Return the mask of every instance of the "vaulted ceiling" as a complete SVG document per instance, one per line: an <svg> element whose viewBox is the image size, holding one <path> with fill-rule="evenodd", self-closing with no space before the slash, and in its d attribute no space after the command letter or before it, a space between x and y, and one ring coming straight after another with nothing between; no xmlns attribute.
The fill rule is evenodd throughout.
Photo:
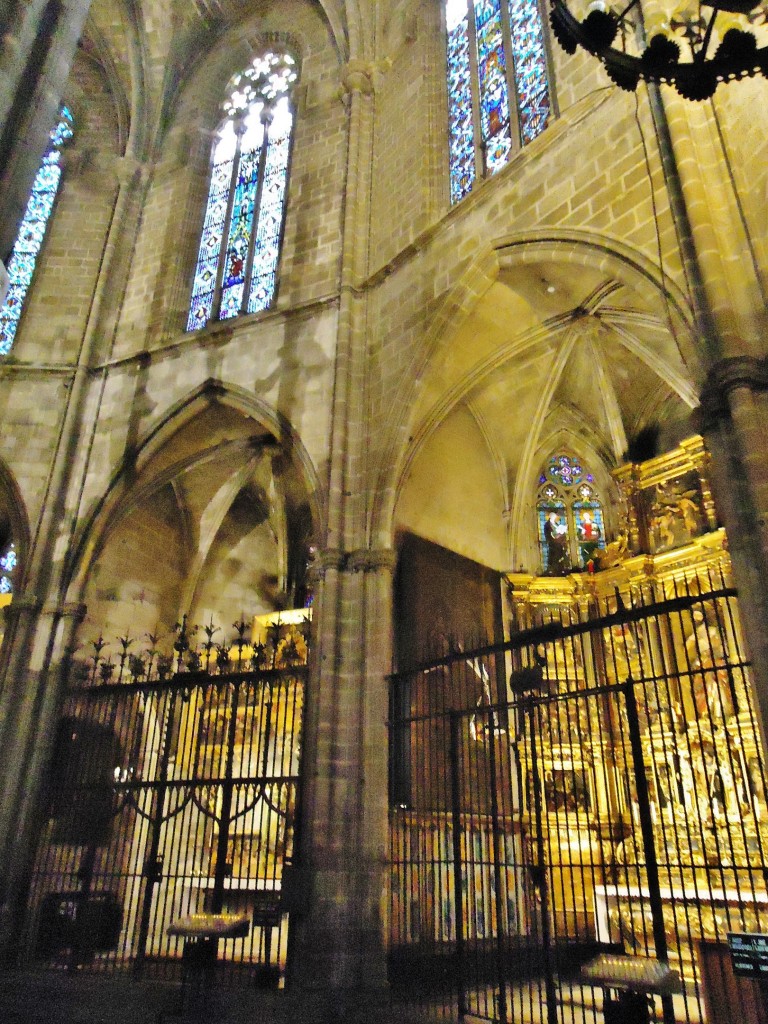
<svg viewBox="0 0 768 1024"><path fill-rule="evenodd" d="M608 502L615 497L608 471L622 462L631 441L645 428L658 427L665 447L690 432L689 415L698 402L696 388L679 346L686 329L666 308L660 294L656 303L630 282L602 270L553 258L501 270L469 316L458 326L428 367L413 418L412 449L402 480L396 523L400 526L500 569L534 557L533 507L537 480L544 461L556 447L570 447L589 463Z"/></svg>

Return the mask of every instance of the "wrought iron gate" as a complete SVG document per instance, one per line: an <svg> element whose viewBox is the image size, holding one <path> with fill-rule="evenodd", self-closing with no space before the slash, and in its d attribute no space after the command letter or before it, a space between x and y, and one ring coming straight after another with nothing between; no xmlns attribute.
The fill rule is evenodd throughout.
<svg viewBox="0 0 768 1024"><path fill-rule="evenodd" d="M683 980L682 994L655 998L656 1012L668 1024L703 1020L708 965L706 950L721 948L728 932L768 931L768 817L764 761L754 714L734 592L723 579L700 575L662 587L640 586L624 597L584 603L581 610L541 621L505 643L468 652L456 651L391 680L391 975L393 984L419 987L424 1003L457 1010L460 1016L504 1022L602 1022L603 992L581 983L580 966L601 950L667 959Z"/></svg>
<svg viewBox="0 0 768 1024"><path fill-rule="evenodd" d="M219 942L220 963L276 981L286 965L288 919L280 900L283 875L295 856L302 717L305 694L307 629L275 624L265 644L250 647L241 622L234 648L213 644L214 627L206 628L207 641L197 651L186 623L179 627L172 657L155 650L132 654L130 640L122 640L114 663L100 638L91 662L74 667L74 680L66 695L46 801L46 818L33 871L24 944L25 955L52 965L103 968L131 965L137 972L166 968L179 962L183 940L167 935L168 925L181 916L198 913L247 913L253 926L247 937Z"/></svg>

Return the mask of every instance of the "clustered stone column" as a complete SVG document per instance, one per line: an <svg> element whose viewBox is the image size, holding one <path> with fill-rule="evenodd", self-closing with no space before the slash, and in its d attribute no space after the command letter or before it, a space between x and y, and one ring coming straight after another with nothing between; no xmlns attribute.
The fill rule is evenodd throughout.
<svg viewBox="0 0 768 1024"><path fill-rule="evenodd" d="M365 286L368 269L369 227L376 65L357 60L349 62L342 77L342 96L348 111L349 140L329 490L327 541L314 562L315 583L313 668L305 718L304 784L300 864L296 886L303 911L295 916L294 990L301 997L304 1017L314 996L319 1020L353 1018L364 1004L369 1015L371 994L385 992L384 909L388 839L387 673L391 667L392 577L395 556L391 550L372 550L366 539L365 466L368 295Z"/></svg>
<svg viewBox="0 0 768 1024"><path fill-rule="evenodd" d="M768 575L768 468L765 439L768 435L768 359L741 356L722 359L711 368L701 397L700 426L712 455L710 467L712 488L727 532L729 548L739 592L741 614L744 620L763 737L764 749L768 749L768 629L768 593L765 586Z"/></svg>
<svg viewBox="0 0 768 1024"><path fill-rule="evenodd" d="M711 131L710 110L649 85L649 95L679 245L699 336L699 352L704 378L697 424L713 457L709 469L712 490L727 533L753 667L752 672L764 743L768 718L768 588L768 468L765 439L768 435L768 389L763 324L767 290L746 220L742 219L735 181L730 172L725 138ZM711 521L715 508L705 508Z"/></svg>
<svg viewBox="0 0 768 1024"><path fill-rule="evenodd" d="M48 144L48 136L56 120L78 43L90 8L91 0L32 0L27 3L12 4L7 20L0 27L3 33L0 42L0 125L4 126L0 134L0 260L5 260L10 251L37 172Z"/></svg>

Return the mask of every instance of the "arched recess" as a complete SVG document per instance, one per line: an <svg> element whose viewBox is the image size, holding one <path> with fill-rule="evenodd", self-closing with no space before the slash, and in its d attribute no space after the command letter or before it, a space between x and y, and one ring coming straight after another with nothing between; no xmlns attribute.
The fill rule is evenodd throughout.
<svg viewBox="0 0 768 1024"><path fill-rule="evenodd" d="M414 532L500 571L533 559L535 535L529 513L535 498L535 473L548 441L560 432L584 443L583 457L595 458L603 476L621 462L632 436L655 424L670 447L691 430L688 423L703 373L686 298L644 257L615 242L585 233L551 233L501 239L478 260L445 300L424 340L419 364L401 407L408 410L391 428L383 467L372 529L383 537L399 532ZM478 471L486 464L485 499L490 507L478 515ZM417 495L427 495L434 516L426 523ZM468 515L457 523L457 505L466 493ZM471 420L483 428L460 429ZM497 541L503 528L506 539L502 549Z"/></svg>
<svg viewBox="0 0 768 1024"><path fill-rule="evenodd" d="M315 474L305 449L288 424L270 409L238 389L211 380L162 417L115 474L106 494L83 528L69 574L68 599L85 602L88 610L80 635L90 640L101 631L111 639L127 632L136 637L144 633L168 632L184 612L200 623L213 620L227 631L237 619L302 604L306 595L306 566L323 521Z"/></svg>

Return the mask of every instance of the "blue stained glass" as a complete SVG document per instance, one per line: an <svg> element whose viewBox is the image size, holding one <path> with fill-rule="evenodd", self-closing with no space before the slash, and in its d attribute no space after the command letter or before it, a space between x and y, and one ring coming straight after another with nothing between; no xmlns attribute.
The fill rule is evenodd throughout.
<svg viewBox="0 0 768 1024"><path fill-rule="evenodd" d="M500 0L474 0L480 102L481 132L486 151L486 165L489 173L495 172L506 160L511 147L511 138L509 122L509 100L506 73L506 62L503 43Z"/></svg>
<svg viewBox="0 0 768 1024"><path fill-rule="evenodd" d="M249 141L247 135L243 142L244 151L240 158L235 189L228 241L224 262L220 318L225 319L238 315L242 309L248 258L254 216L263 129L259 121L259 130L255 139L258 148L245 148Z"/></svg>
<svg viewBox="0 0 768 1024"><path fill-rule="evenodd" d="M24 303L34 272L38 256L44 240L48 224L61 179L61 148L74 134L73 119L68 107L63 107L60 113L59 121L50 134L50 144L35 178L19 231L8 264L9 290L5 303L0 311L0 355L7 355L10 351L16 334Z"/></svg>
<svg viewBox="0 0 768 1024"><path fill-rule="evenodd" d="M468 18L465 6L464 14L448 32L448 81L450 154L449 159L452 203L461 200L472 188L475 177L474 142L474 130L471 93Z"/></svg>
<svg viewBox="0 0 768 1024"><path fill-rule="evenodd" d="M538 530L543 572L551 574L560 575L570 570L569 535L564 502L548 500L537 505Z"/></svg>
<svg viewBox="0 0 768 1024"><path fill-rule="evenodd" d="M193 287L192 297L187 325L187 331L204 326L211 317L221 248L226 217L236 144L236 138L230 121L225 128L214 152L214 162L207 205Z"/></svg>
<svg viewBox="0 0 768 1024"><path fill-rule="evenodd" d="M223 108L227 119L214 155L214 163L186 330L202 327L214 316L227 320L243 312L246 303L249 312L261 311L272 302L280 240L292 122L288 95L298 76L291 55L268 52L254 59L247 69L233 77ZM262 117L266 105L272 116L266 155ZM249 273L252 283L246 302ZM238 155L237 132L242 134Z"/></svg>
<svg viewBox="0 0 768 1024"><path fill-rule="evenodd" d="M13 591L12 575L17 563L17 556L15 551L15 547L12 543L4 555L0 559L0 594L7 594Z"/></svg>
<svg viewBox="0 0 768 1024"><path fill-rule="evenodd" d="M508 161L513 145L510 102L516 100L519 137L514 143L528 144L548 125L552 115L552 98L549 84L543 25L538 0L507 0L512 53L507 55L505 48L501 0L471 0L474 17L474 35L469 18L469 0L445 0L447 39L447 69L449 112L449 166L452 203L460 200L473 188L475 176L475 129L479 128L485 159L485 172L492 174ZM477 60L476 75L472 71L469 52L473 38ZM510 73L514 79L515 96L510 100ZM475 125L475 109L479 110L479 126Z"/></svg>
<svg viewBox="0 0 768 1024"><path fill-rule="evenodd" d="M248 312L260 312L270 304L274 295L277 265L282 224L292 123L293 119L287 99L283 99L276 106L274 118L268 133L268 142L256 237Z"/></svg>
<svg viewBox="0 0 768 1024"><path fill-rule="evenodd" d="M549 475L568 487L578 484L581 480L583 475L583 470L578 460L565 454L560 454L552 457L548 469Z"/></svg>
<svg viewBox="0 0 768 1024"><path fill-rule="evenodd" d="M535 138L549 123L552 107L541 16L537 0L509 0L509 14L521 141L525 144Z"/></svg>

